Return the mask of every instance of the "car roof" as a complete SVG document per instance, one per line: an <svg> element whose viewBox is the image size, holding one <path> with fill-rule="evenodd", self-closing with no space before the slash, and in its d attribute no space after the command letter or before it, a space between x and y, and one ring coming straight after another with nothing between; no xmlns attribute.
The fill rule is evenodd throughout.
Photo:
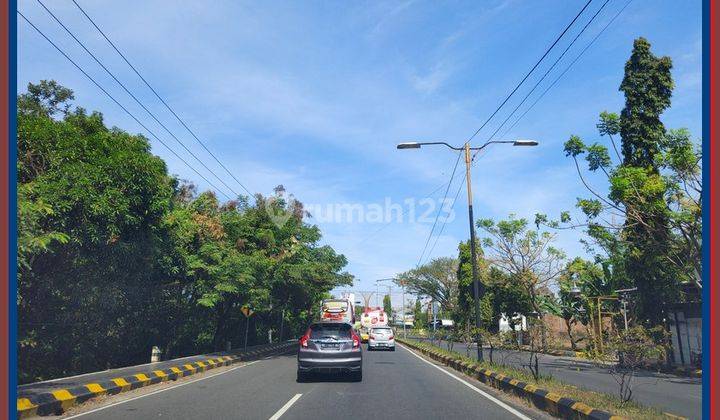
<svg viewBox="0 0 720 420"><path fill-rule="evenodd" d="M352 324L349 323L345 321L335 320L324 320L320 321L316 321L311 324L311 328L312 326L325 325L346 325L352 327Z"/></svg>

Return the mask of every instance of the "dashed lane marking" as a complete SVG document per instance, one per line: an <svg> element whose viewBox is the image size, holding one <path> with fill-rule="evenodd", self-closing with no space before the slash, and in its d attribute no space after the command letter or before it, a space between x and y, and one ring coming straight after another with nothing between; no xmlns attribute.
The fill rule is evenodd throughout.
<svg viewBox="0 0 720 420"><path fill-rule="evenodd" d="M269 420L277 420L303 395L301 394L297 394L293 397L282 407L271 417L270 416Z"/></svg>

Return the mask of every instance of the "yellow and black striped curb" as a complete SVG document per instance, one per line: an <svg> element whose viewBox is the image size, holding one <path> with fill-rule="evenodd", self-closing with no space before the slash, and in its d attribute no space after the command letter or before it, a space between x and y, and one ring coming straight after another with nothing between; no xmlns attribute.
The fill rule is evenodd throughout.
<svg viewBox="0 0 720 420"><path fill-rule="evenodd" d="M452 368L476 378L487 385L515 395L530 402L536 407L555 416L569 419L620 420L625 418L595 409L583 403L537 387L489 370L480 368L469 363L443 354L411 342L396 338L396 340Z"/></svg>
<svg viewBox="0 0 720 420"><path fill-rule="evenodd" d="M29 396L18 395L17 404L17 412L18 418L34 416L58 415L70 408L96 397L104 395L113 395L150 385L155 384L188 376L218 367L230 365L243 360L279 350L285 349L298 345L294 342L285 342L266 346L236 355L210 357L206 359L170 367L166 369L152 370L142 372L95 383L89 383L68 389L56 389L50 392Z"/></svg>

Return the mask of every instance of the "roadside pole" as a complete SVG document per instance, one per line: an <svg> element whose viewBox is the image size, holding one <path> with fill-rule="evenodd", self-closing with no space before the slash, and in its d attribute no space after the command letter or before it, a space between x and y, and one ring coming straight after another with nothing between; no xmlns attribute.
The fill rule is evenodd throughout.
<svg viewBox="0 0 720 420"><path fill-rule="evenodd" d="M481 324L480 301L481 287L477 272L477 262L475 238L475 232L473 210L473 199L471 183L471 167L472 159L470 153L469 141L465 146L466 177L468 204L468 210L470 230L470 242L472 269L473 290L474 294L475 322L476 333L477 357L478 361L483 361L483 356L482 341L480 332Z"/></svg>
<svg viewBox="0 0 720 420"><path fill-rule="evenodd" d="M403 338L406 339L406 317L405 296L405 292L404 281L401 281L402 291L402 313L403 333Z"/></svg>
<svg viewBox="0 0 720 420"><path fill-rule="evenodd" d="M244 340L244 348L243 352L247 350L247 346L249 327L249 322L250 316L255 312L247 306L243 306L240 311L245 315L246 319L246 326Z"/></svg>

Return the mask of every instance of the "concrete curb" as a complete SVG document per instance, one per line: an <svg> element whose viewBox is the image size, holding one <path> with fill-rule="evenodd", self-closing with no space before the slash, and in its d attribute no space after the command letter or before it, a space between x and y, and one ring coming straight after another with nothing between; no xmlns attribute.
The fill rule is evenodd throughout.
<svg viewBox="0 0 720 420"><path fill-rule="evenodd" d="M258 356L279 350L296 346L296 342L283 342L256 349L236 355L228 356L210 357L206 360L193 362L159 370L146 370L130 375L96 383L89 383L69 389L57 389L53 391L32 396L19 395L17 399L17 418L24 418L32 416L58 415L70 408L96 397L104 395L113 395L150 385L191 375L222 366L227 366L244 360L250 357Z"/></svg>
<svg viewBox="0 0 720 420"><path fill-rule="evenodd" d="M506 392L511 393L531 403L536 407L554 416L570 419L613 420L623 420L623 417L613 415L607 412L595 409L581 402L537 387L486 369L475 367L465 361L461 361L401 339L396 338L397 341L463 373L476 378L485 384Z"/></svg>

